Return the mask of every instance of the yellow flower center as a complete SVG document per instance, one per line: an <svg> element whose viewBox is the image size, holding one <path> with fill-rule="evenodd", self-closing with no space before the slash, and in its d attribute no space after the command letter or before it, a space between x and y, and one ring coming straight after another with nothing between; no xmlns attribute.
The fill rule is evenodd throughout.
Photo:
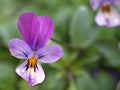
<svg viewBox="0 0 120 90"><path fill-rule="evenodd" d="M26 70L30 69L28 68L33 68L35 72L35 68L37 67L37 60L35 56L32 57L27 60L27 66Z"/></svg>
<svg viewBox="0 0 120 90"><path fill-rule="evenodd" d="M106 3L104 4L103 4L101 8L102 12L105 12L110 13L111 9L111 8L110 4Z"/></svg>

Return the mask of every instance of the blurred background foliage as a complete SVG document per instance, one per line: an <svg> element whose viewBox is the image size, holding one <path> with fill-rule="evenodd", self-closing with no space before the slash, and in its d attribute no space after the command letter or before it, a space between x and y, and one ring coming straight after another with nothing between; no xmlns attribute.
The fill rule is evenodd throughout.
<svg viewBox="0 0 120 90"><path fill-rule="evenodd" d="M94 18L97 12L92 10L90 4L90 0L0 0L0 13L1 11L0 18L0 90L115 90L119 82L120 78L120 51L118 48L118 44L120 40L120 27L109 28L97 26L94 20ZM53 64L42 64L43 67L46 74L46 78L43 83L33 87L29 87L28 84L15 73L15 69L19 63L24 62L11 56L8 50L8 46L9 40L16 37L21 38L17 28L17 19L20 14L27 11L31 11L39 15L49 15L54 20L55 26L53 38L59 40L60 42L53 41L51 40L50 44L60 44L62 47L64 52L63 56L60 60Z"/></svg>

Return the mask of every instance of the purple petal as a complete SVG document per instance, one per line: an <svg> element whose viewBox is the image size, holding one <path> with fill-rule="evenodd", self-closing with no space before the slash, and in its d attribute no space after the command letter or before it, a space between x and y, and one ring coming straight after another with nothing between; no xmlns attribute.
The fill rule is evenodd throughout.
<svg viewBox="0 0 120 90"><path fill-rule="evenodd" d="M62 57L62 48L61 47L56 45L57 46L54 45L52 46L47 46L40 49L36 52L36 57L39 59L41 59L39 60L45 63L51 63L55 62L60 58Z"/></svg>
<svg viewBox="0 0 120 90"><path fill-rule="evenodd" d="M21 34L23 38L28 44L32 49L33 50L37 50L45 45L50 38L53 32L54 26L54 24L52 20L49 16L36 16L34 13L30 12L26 12L28 13L24 13L19 17L18 22L18 27Z"/></svg>
<svg viewBox="0 0 120 90"><path fill-rule="evenodd" d="M94 10L98 9L97 8L102 6L102 4L108 4L112 5L118 2L120 0L90 0L90 3L93 9Z"/></svg>
<svg viewBox="0 0 120 90"><path fill-rule="evenodd" d="M40 31L38 38L36 42L35 47L37 50L43 47L48 41L51 37L53 32L54 27L54 23L52 19L48 16L40 16L38 17L40 24L39 33Z"/></svg>
<svg viewBox="0 0 120 90"><path fill-rule="evenodd" d="M19 16L17 25L18 25L19 30L24 40L25 41L26 41L29 46L33 49L35 48L35 44L37 40L39 33L39 28L40 24L38 19L37 18L37 17L34 13L30 12L25 12L27 13L23 13L23 14Z"/></svg>
<svg viewBox="0 0 120 90"><path fill-rule="evenodd" d="M42 65L37 64L37 68L34 68L36 69L35 72L33 67L32 69L31 67L27 69L26 70L27 66L26 68L27 64L27 59L25 62L16 68L16 73L25 80L29 83L29 86L34 86L35 85L43 82L45 78L45 74L41 66Z"/></svg>
<svg viewBox="0 0 120 90"><path fill-rule="evenodd" d="M112 8L110 13L104 13L101 11L100 10L95 18L96 23L100 26L103 26L112 27L120 25L120 16L118 12Z"/></svg>
<svg viewBox="0 0 120 90"><path fill-rule="evenodd" d="M118 44L118 49L120 49L120 41Z"/></svg>
<svg viewBox="0 0 120 90"><path fill-rule="evenodd" d="M26 43L26 42L23 41L19 39L15 38L16 39L12 39L9 43L9 50L13 56L15 56L17 58L26 59L24 58L30 57L32 57L30 56L34 54L33 53L30 48Z"/></svg>
<svg viewBox="0 0 120 90"><path fill-rule="evenodd" d="M114 0L114 2L116 6L120 7L120 0Z"/></svg>
<svg viewBox="0 0 120 90"><path fill-rule="evenodd" d="M90 0L90 3L93 9L94 10L95 10L100 6L101 0Z"/></svg>

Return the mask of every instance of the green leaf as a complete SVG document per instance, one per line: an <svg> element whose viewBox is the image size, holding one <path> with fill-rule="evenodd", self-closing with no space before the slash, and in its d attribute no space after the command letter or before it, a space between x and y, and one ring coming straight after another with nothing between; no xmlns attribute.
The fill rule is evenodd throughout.
<svg viewBox="0 0 120 90"><path fill-rule="evenodd" d="M1 6L0 10L1 14L0 17L0 25L6 24L6 22L13 20L13 16L14 17L16 13L15 9L16 11L16 4L14 0L9 0L9 2L5 0L0 0L0 6ZM12 6L12 4L13 4L13 5Z"/></svg>
<svg viewBox="0 0 120 90"><path fill-rule="evenodd" d="M99 32L98 28L93 27L95 28L93 28L91 25L92 21L91 23L91 17L89 9L85 6L80 6L77 11L73 14L73 17L71 23L70 33L70 37L72 44L81 48L86 48L90 46L96 39L99 33Z"/></svg>
<svg viewBox="0 0 120 90"><path fill-rule="evenodd" d="M89 75L88 73L84 72L82 74L77 77L76 82L77 80L77 85L78 89L76 90L98 90L98 88L96 84L93 80Z"/></svg>
<svg viewBox="0 0 120 90"><path fill-rule="evenodd" d="M96 54L90 54L90 55L83 58L81 60L79 63L79 65L90 65L96 62L100 59L100 55Z"/></svg>
<svg viewBox="0 0 120 90"><path fill-rule="evenodd" d="M47 73L47 75L45 81L40 85L39 86L40 89L43 90L64 90L65 87L67 82L66 83L66 79L64 75L62 74L64 73L58 72L52 72L51 70L51 73Z"/></svg>
<svg viewBox="0 0 120 90"><path fill-rule="evenodd" d="M99 89L100 90L115 90L115 85L116 87L115 82L115 81L110 74L104 71L100 71L97 76L96 79L96 84L98 85Z"/></svg>
<svg viewBox="0 0 120 90"><path fill-rule="evenodd" d="M69 28L68 30L69 26L69 23L71 18L72 10L73 12L72 8L71 8L67 6L60 8L55 14L54 19L55 17L54 22L55 20L55 25L54 36L55 38L63 41L67 41L69 36L68 37Z"/></svg>
<svg viewBox="0 0 120 90"><path fill-rule="evenodd" d="M81 59L79 62L80 65L90 65L96 62L101 58L99 53L98 52L96 48L91 48L87 49L85 54Z"/></svg>
<svg viewBox="0 0 120 90"><path fill-rule="evenodd" d="M100 33L98 39L99 40L110 40L115 39L115 32L116 32L115 28L108 28L110 29L103 27L99 27L100 29Z"/></svg>
<svg viewBox="0 0 120 90"><path fill-rule="evenodd" d="M19 79L19 86L18 84L19 90L39 90L38 87L38 85L31 87L30 87L26 81L21 78L21 82Z"/></svg>
<svg viewBox="0 0 120 90"><path fill-rule="evenodd" d="M114 45L110 43L105 42L101 42L100 44L100 42L96 44L96 49L97 47L99 51L105 58L104 64L105 63L107 65L111 66L116 67L120 65L120 50L118 49L118 45L115 41L114 44Z"/></svg>
<svg viewBox="0 0 120 90"><path fill-rule="evenodd" d="M15 90L15 86L13 85L15 85L15 81L16 79L13 67L10 65L12 64L0 62L0 90Z"/></svg>
<svg viewBox="0 0 120 90"><path fill-rule="evenodd" d="M67 90L77 90L77 88L75 82L71 80L70 82L69 80L70 84Z"/></svg>
<svg viewBox="0 0 120 90"><path fill-rule="evenodd" d="M5 45L8 46L8 42L12 39L15 38L19 38L20 36L20 34L18 32L17 26L14 20L11 24L11 22L6 23L6 25L2 25L0 28L1 29L0 32L0 36L2 39Z"/></svg>

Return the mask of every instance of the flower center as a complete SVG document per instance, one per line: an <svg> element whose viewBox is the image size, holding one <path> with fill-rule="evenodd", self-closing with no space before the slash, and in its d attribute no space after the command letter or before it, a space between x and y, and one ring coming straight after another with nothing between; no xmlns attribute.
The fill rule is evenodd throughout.
<svg viewBox="0 0 120 90"><path fill-rule="evenodd" d="M37 67L37 60L35 56L32 57L27 60L27 66L26 70L30 69L28 68L33 68L34 70L34 72Z"/></svg>
<svg viewBox="0 0 120 90"><path fill-rule="evenodd" d="M111 8L110 4L106 3L108 4L104 3L106 4L103 4L101 8L102 12L107 12L108 14L111 10Z"/></svg>

